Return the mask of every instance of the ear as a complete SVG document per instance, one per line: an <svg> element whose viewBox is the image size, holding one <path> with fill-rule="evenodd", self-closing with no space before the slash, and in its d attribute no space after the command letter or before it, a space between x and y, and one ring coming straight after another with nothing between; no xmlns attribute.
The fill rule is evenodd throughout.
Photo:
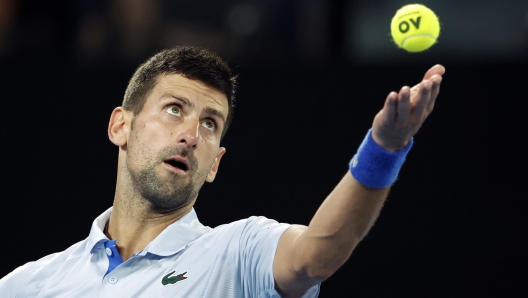
<svg viewBox="0 0 528 298"><path fill-rule="evenodd" d="M222 156L225 154L226 150L224 147L220 147L217 156L214 161L208 174L206 180L208 182L213 182L216 176L219 166Z"/></svg>
<svg viewBox="0 0 528 298"><path fill-rule="evenodd" d="M110 119L108 129L108 135L111 142L120 147L126 145L128 138L130 129L131 115L129 115L133 112L126 111L123 107L118 107L113 110Z"/></svg>

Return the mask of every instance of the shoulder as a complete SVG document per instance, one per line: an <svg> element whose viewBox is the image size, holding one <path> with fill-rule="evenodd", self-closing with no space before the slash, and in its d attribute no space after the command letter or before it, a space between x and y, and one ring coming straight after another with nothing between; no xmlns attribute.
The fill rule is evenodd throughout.
<svg viewBox="0 0 528 298"><path fill-rule="evenodd" d="M202 237L201 243L208 247L220 251L237 259L271 254L271 258L274 253L280 237L291 225L284 223L280 223L275 220L267 218L263 216L253 216L216 227Z"/></svg>
<svg viewBox="0 0 528 298"><path fill-rule="evenodd" d="M43 257L35 261L29 262L17 268L7 275L0 279L0 292L7 297L13 297L21 290L29 287L34 288L39 287L39 283L45 284L43 283L66 262L69 260L81 257L85 247L85 241L81 241L60 252L54 253Z"/></svg>
<svg viewBox="0 0 528 298"><path fill-rule="evenodd" d="M267 218L263 216L251 216L251 217L239 220L212 228L209 232L205 233L197 242L209 248L213 247L219 250L239 248L248 248L247 244L256 244L265 241L271 241L267 245L277 241L286 229L287 229L292 225L284 223L280 223L275 220Z"/></svg>
<svg viewBox="0 0 528 298"><path fill-rule="evenodd" d="M275 220L267 218L263 216L251 216L251 217L243 219L226 224L224 224L212 229L209 233L211 236L216 235L221 235L224 237L228 235L239 237L248 237L257 235L276 234L281 234L292 225L285 223L280 223Z"/></svg>
<svg viewBox="0 0 528 298"><path fill-rule="evenodd" d="M213 231L224 231L233 230L262 229L267 229L284 226L289 228L290 224L284 223L279 223L278 221L262 216L252 216L247 218L236 221L226 224L221 225L213 229Z"/></svg>

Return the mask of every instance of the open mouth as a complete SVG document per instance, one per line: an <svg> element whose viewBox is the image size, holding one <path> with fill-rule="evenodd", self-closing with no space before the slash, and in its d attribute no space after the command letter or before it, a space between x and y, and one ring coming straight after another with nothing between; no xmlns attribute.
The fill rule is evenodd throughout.
<svg viewBox="0 0 528 298"><path fill-rule="evenodd" d="M167 160L164 161L164 162L172 167L180 170L186 172L189 170L189 166L184 162L179 160L171 159Z"/></svg>

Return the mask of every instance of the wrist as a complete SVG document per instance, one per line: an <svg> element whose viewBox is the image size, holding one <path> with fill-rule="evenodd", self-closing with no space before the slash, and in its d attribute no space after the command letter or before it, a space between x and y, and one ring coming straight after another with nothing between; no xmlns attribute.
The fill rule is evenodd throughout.
<svg viewBox="0 0 528 298"><path fill-rule="evenodd" d="M412 138L406 146L400 150L396 151L389 151L378 145L372 136L372 129L370 129L367 134L356 153L349 164L349 168L352 175L356 180L367 187L376 188L385 188L391 186L395 181L409 151L413 144Z"/></svg>

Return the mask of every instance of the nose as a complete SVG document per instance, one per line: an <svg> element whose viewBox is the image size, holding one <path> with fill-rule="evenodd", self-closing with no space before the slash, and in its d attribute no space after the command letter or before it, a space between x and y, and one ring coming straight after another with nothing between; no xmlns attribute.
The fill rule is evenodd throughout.
<svg viewBox="0 0 528 298"><path fill-rule="evenodd" d="M179 133L177 138L177 142L184 145L190 149L194 149L197 145L200 137L199 132L199 126L200 124L198 119L189 118L179 125L180 128Z"/></svg>

